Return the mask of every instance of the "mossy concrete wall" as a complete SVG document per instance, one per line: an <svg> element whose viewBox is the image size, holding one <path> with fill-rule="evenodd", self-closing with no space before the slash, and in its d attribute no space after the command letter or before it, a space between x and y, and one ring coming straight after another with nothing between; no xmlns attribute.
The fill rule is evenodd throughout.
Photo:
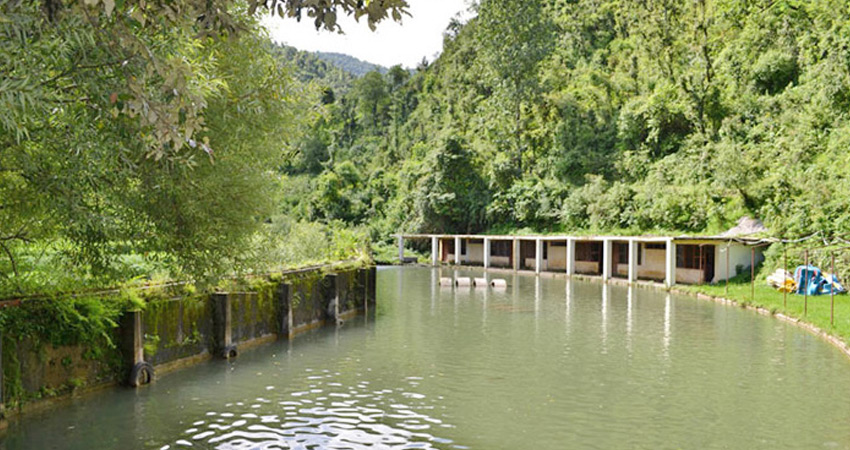
<svg viewBox="0 0 850 450"><path fill-rule="evenodd" d="M83 346L56 346L30 338L0 335L0 421L10 405L31 407L34 400L56 397L82 390L116 383L125 384L134 367L143 362L159 372L194 363L214 356L234 356L220 351L226 345L236 349L279 338L290 338L299 332L326 324L331 324L357 313L374 309L375 301L375 267L329 271L326 267L286 273L279 279L258 284L253 291L181 296L149 300L142 312L125 312L126 320L120 320L115 329L111 345L94 352ZM229 342L222 342L224 333L216 333L216 327L227 326ZM227 311L222 311L215 304L227 305Z"/></svg>

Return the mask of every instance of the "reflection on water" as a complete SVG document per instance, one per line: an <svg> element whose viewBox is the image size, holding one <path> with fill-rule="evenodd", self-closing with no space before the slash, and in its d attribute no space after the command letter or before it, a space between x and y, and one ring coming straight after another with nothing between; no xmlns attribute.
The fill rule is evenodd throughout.
<svg viewBox="0 0 850 450"><path fill-rule="evenodd" d="M374 317L349 320L340 328L325 329L250 351L231 362L213 361L160 378L153 386L137 390L118 389L80 399L49 414L36 415L12 426L0 449L333 449L458 448L497 449L630 448L850 448L850 362L838 351L797 328L738 309L649 290L524 275L489 275L508 280L508 289L438 287L440 276L481 276L481 270L386 268L378 271L378 305Z"/></svg>
<svg viewBox="0 0 850 450"><path fill-rule="evenodd" d="M664 315L664 332L663 337L664 349L664 353L665 359L669 357L669 351L671 335L671 329L670 331L671 321L671 306L672 300L670 294L665 294Z"/></svg>

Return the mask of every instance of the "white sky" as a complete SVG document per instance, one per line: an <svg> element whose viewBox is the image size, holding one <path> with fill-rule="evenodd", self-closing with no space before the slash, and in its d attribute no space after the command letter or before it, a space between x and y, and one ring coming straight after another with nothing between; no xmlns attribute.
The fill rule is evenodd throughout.
<svg viewBox="0 0 850 450"><path fill-rule="evenodd" d="M302 50L333 52L348 54L369 62L388 67L398 64L411 68L416 66L425 56L430 62L442 50L442 35L452 17L459 13L465 18L469 17L467 0L409 0L411 17L403 16L401 25L390 18L378 24L375 33L369 29L365 17L358 23L351 17L347 16L337 19L346 34L331 33L325 30L316 31L311 18L305 16L300 23L290 18L267 17L262 20L275 42L287 44Z"/></svg>

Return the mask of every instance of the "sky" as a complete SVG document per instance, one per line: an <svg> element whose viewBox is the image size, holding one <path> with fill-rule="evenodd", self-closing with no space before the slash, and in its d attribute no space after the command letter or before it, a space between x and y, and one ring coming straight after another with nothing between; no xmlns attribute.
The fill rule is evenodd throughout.
<svg viewBox="0 0 850 450"><path fill-rule="evenodd" d="M359 24L352 17L346 16L338 19L346 34L331 33L325 30L316 31L311 18L305 18L300 23L293 19L274 17L265 17L263 22L276 42L284 43L302 50L344 53L366 61L388 67L398 64L410 68L415 67L424 57L432 62L442 49L442 35L452 17L461 12L463 21L468 17L468 0L409 0L411 17L404 15L401 24L389 19L378 24L375 33L370 30L364 17Z"/></svg>

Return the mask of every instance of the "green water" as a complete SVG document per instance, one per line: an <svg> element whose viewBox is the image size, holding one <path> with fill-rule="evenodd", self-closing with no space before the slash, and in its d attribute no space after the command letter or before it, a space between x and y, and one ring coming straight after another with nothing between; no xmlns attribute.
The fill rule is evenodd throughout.
<svg viewBox="0 0 850 450"><path fill-rule="evenodd" d="M478 449L655 448L850 448L850 360L818 338L789 325L736 308L650 290L529 276L489 274L509 280L507 290L449 289L436 286L439 275L452 276L451 269L387 268L378 270L378 315L349 321L339 329L326 329L243 353L234 362L214 361L162 377L152 386L138 390L116 389L86 397L52 411L12 425L0 449L159 449L468 448Z"/></svg>

